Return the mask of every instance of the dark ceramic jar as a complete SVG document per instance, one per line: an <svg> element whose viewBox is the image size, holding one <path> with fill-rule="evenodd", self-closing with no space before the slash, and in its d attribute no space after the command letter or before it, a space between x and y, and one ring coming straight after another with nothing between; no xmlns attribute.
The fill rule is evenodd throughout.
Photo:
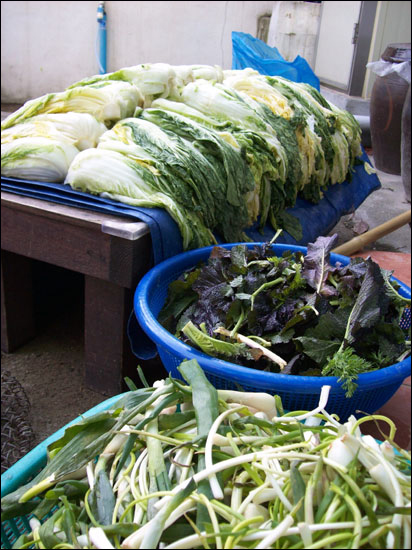
<svg viewBox="0 0 412 550"><path fill-rule="evenodd" d="M406 199L411 203L411 87L410 84L405 101L402 114L402 129L401 152L401 173Z"/></svg>
<svg viewBox="0 0 412 550"><path fill-rule="evenodd" d="M397 175L401 175L401 160L402 112L408 90L409 83L396 72L392 72L384 76L377 76L372 90L370 106L370 125L373 154L376 168L385 172ZM411 43L403 44L389 44L380 58L384 61L396 64L411 61Z"/></svg>

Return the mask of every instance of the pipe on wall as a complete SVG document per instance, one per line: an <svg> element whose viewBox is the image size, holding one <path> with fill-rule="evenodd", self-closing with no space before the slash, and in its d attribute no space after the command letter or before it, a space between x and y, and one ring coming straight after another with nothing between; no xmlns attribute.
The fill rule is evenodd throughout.
<svg viewBox="0 0 412 550"><path fill-rule="evenodd" d="M371 141L370 124L370 118L369 116L357 115L353 115L359 124L362 131L362 135L361 142L364 147L366 147L370 148L372 145Z"/></svg>
<svg viewBox="0 0 412 550"><path fill-rule="evenodd" d="M105 1L99 1L97 11L98 32L97 35L98 48L96 48L96 55L99 67L99 73L104 75L107 71L106 61L107 53L107 31L106 27L107 17L105 9Z"/></svg>
<svg viewBox="0 0 412 550"><path fill-rule="evenodd" d="M358 122L361 128L361 129L370 130L370 117L368 116L357 115L353 115L354 117Z"/></svg>

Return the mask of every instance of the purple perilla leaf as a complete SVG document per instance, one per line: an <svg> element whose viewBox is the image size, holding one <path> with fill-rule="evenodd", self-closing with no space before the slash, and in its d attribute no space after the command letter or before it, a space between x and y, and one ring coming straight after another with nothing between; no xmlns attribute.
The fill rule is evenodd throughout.
<svg viewBox="0 0 412 550"><path fill-rule="evenodd" d="M328 275L332 268L330 264L330 253L336 243L338 236L336 233L335 235L328 237L320 237L313 243L309 243L307 249L307 253L304 259L302 274L303 277L311 287L315 289L318 294L337 295L336 289L326 283Z"/></svg>
<svg viewBox="0 0 412 550"><path fill-rule="evenodd" d="M380 267L369 258L366 260L367 266L367 270L351 313L346 333L346 339L349 344L353 344L363 333L367 329L375 325L384 317L389 305L389 297L382 290L385 286Z"/></svg>

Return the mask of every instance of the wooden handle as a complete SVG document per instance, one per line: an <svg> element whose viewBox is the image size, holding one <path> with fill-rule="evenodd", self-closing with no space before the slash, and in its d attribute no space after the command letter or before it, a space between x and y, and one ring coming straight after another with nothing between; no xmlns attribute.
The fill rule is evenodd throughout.
<svg viewBox="0 0 412 550"><path fill-rule="evenodd" d="M361 235L355 237L349 241L335 248L332 252L335 253L349 256L362 249L366 245L373 242L406 224L411 222L411 209L372 229Z"/></svg>

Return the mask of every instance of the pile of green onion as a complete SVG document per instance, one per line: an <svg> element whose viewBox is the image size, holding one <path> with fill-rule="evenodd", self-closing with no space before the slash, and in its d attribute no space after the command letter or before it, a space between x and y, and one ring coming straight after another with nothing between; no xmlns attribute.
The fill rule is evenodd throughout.
<svg viewBox="0 0 412 550"><path fill-rule="evenodd" d="M208 381L196 361L184 361L178 368L186 382L170 378L127 393L109 410L84 419L66 430L64 436L48 447L47 465L33 480L2 499L2 521L21 515L31 515L31 532L23 535L15 542L14 548L151 548L174 549L197 548L289 548L411 548L410 507L410 453L396 447L393 441L396 428L390 420L376 415L372 418L386 420L390 432L383 443L361 434L360 425L371 416L356 420L353 416L344 424L325 411L330 388L323 386L318 407L312 411L284 412L278 396L215 389Z"/></svg>

